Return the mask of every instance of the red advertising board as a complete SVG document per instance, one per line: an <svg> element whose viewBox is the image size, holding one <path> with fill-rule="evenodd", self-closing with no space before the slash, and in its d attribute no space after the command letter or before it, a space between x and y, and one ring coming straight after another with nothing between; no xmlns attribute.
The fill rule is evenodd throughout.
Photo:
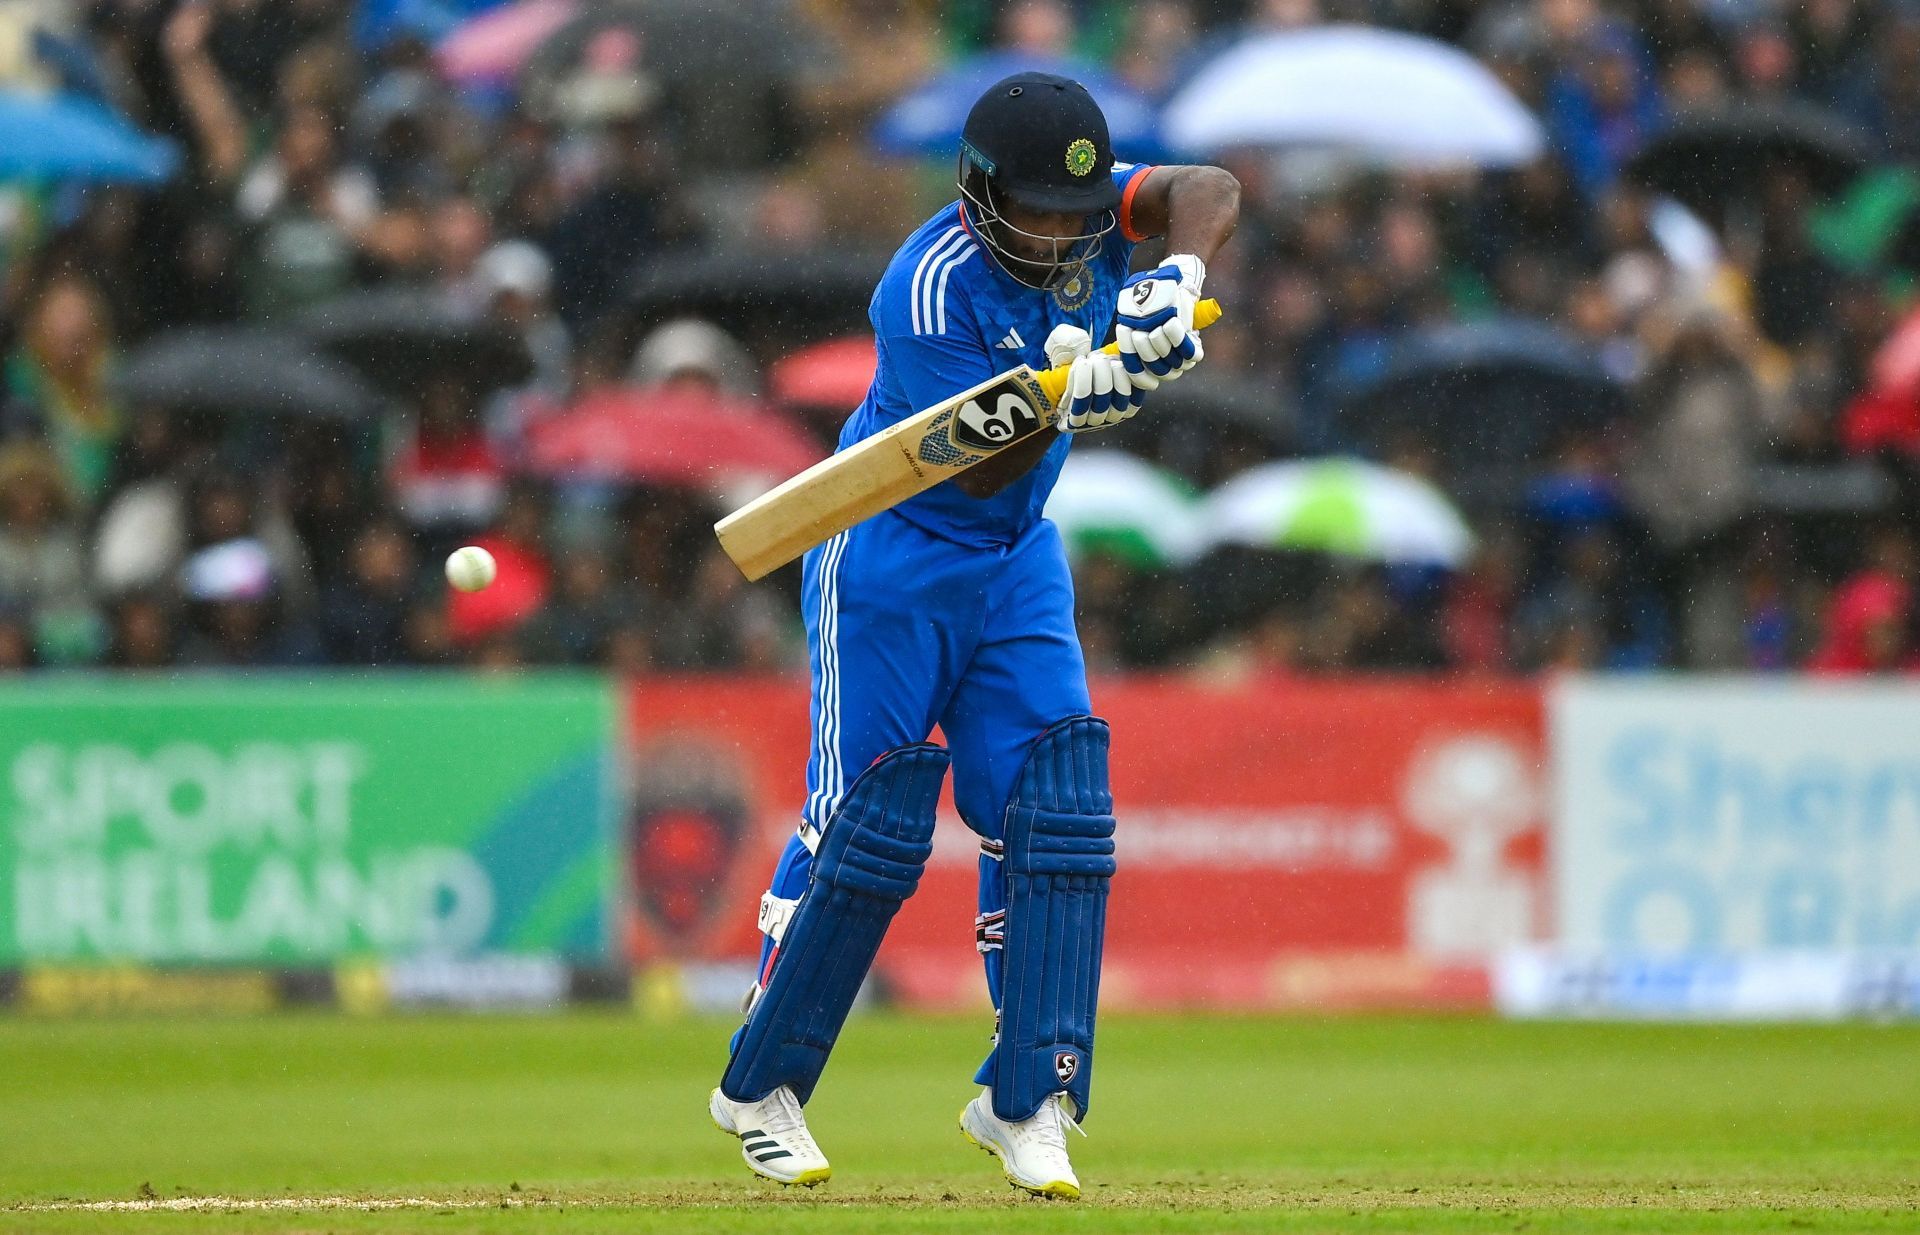
<svg viewBox="0 0 1920 1235"><path fill-rule="evenodd" d="M1489 996L1485 960L1500 949L1544 938L1542 705L1538 689L1523 683L1286 679L1213 687L1184 679L1130 678L1095 682L1096 709L1114 725L1112 778L1119 826L1102 1001L1108 1007L1239 1007L1484 1006ZM636 961L746 959L756 953L755 908L774 857L797 821L809 740L804 682L707 678L637 680L628 691L632 785L630 946ZM921 1005L976 1006L986 999L973 944L977 847L946 799L933 860L916 898L900 912L882 954L880 970L893 994Z"/></svg>

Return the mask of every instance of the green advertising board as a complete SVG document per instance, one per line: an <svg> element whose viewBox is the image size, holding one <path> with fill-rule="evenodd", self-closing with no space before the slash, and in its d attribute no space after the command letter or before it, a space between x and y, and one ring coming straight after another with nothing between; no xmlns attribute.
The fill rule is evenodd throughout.
<svg viewBox="0 0 1920 1235"><path fill-rule="evenodd" d="M164 964L307 965L354 958L540 951L589 962L608 955L615 851L611 766L615 730L613 691L601 678L541 675L491 679L403 673L387 675L31 680L0 685L0 966L118 961Z"/></svg>

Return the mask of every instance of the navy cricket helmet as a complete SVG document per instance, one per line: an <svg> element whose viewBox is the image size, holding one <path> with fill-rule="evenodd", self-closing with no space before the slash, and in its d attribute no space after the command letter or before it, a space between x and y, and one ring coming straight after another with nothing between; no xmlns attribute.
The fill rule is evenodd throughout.
<svg viewBox="0 0 1920 1235"><path fill-rule="evenodd" d="M1106 235L1116 228L1121 195L1110 174L1113 160L1107 119L1083 85L1068 78L1037 71L1011 75L988 89L971 109L962 133L958 179L960 192L980 236L1002 268L1021 282L1043 290L1063 282L1099 252ZM1082 216L1084 224L1076 234L1055 236L1017 228L1004 217L1007 204L1031 212Z"/></svg>

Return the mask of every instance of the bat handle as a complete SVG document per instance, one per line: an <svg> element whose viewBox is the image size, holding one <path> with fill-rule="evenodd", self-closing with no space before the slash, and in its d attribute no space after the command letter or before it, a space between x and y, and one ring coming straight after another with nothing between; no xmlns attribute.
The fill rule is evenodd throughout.
<svg viewBox="0 0 1920 1235"><path fill-rule="evenodd" d="M1058 366L1040 373L1035 377L1052 403L1057 406L1065 393L1069 366ZM1222 316L1222 308L1216 300L1210 298L1199 301L1195 306L1193 324L1196 329L1203 329L1213 324ZM1109 344L1101 350L1109 354L1118 354L1117 344Z"/></svg>

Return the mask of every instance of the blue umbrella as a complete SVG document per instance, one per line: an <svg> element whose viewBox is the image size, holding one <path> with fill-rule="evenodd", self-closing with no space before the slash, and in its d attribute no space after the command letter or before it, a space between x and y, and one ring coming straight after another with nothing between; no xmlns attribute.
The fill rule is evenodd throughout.
<svg viewBox="0 0 1920 1235"><path fill-rule="evenodd" d="M979 96L995 83L1019 71L1041 71L1068 77L1083 83L1106 115L1116 156L1124 160L1146 161L1162 154L1153 107L1145 97L1086 63L1008 52L988 52L958 62L900 99L880 120L873 135L877 146L886 153L897 155L956 155L965 119Z"/></svg>
<svg viewBox="0 0 1920 1235"><path fill-rule="evenodd" d="M109 182L158 183L171 177L179 161L178 152L171 143L145 134L95 100L73 93L37 93L18 90L0 90L0 181L65 179Z"/></svg>

